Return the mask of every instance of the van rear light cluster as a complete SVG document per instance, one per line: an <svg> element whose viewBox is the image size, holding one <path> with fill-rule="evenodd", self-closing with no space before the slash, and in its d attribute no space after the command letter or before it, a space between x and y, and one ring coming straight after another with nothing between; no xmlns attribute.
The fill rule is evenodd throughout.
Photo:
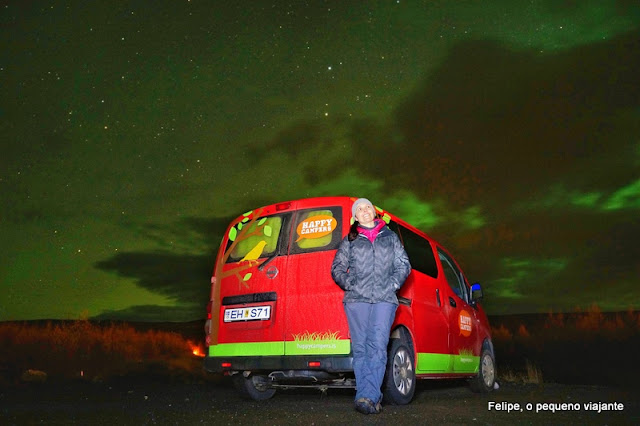
<svg viewBox="0 0 640 426"><path fill-rule="evenodd" d="M321 363L318 361L309 361L308 363L308 367L315 368L313 367L317 368L321 366Z"/></svg>
<svg viewBox="0 0 640 426"><path fill-rule="evenodd" d="M212 301L209 301L207 305L207 320L211 320L212 318Z"/></svg>
<svg viewBox="0 0 640 426"><path fill-rule="evenodd" d="M285 203L282 203L276 204L276 211L281 211L289 209L291 207L291 203L287 203L289 202Z"/></svg>
<svg viewBox="0 0 640 426"><path fill-rule="evenodd" d="M222 368L230 368L232 364L229 362L222 362L221 365Z"/></svg>

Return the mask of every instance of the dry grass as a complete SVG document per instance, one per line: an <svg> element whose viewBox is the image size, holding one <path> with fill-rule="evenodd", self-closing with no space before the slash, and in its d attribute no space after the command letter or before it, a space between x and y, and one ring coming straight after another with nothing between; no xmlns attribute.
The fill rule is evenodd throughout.
<svg viewBox="0 0 640 426"><path fill-rule="evenodd" d="M311 333L307 331L300 334L293 334L294 341L324 341L335 340L339 339L340 335L338 331L333 332L329 331L323 333L315 332Z"/></svg>
<svg viewBox="0 0 640 426"><path fill-rule="evenodd" d="M79 379L99 381L134 374L155 374L182 380L198 380L203 377L202 358L194 354L202 352L202 348L177 333L152 330L141 332L129 325L120 323L101 324L84 320L74 321L37 323L31 322L12 322L0 323L0 345L3 349L0 353L0 381L9 384L20 381L22 377L39 377L37 372L46 372L47 380L66 379Z"/></svg>
<svg viewBox="0 0 640 426"><path fill-rule="evenodd" d="M635 311L612 313L603 313L598 306L594 305L586 311L578 310L571 313L550 313L533 317L529 316L526 322L514 321L519 317L511 316L509 321L500 322L497 318L492 318L492 333L501 379L507 381L533 383L543 383L542 374L544 370L544 380L566 383L631 385L632 371L638 371L634 361L640 354L640 313Z"/></svg>
<svg viewBox="0 0 640 426"><path fill-rule="evenodd" d="M93 381L105 381L119 377L144 374L182 381L202 381L212 379L203 371L201 358L204 348L176 332L153 330L139 331L130 325L119 323L105 323L80 320L59 322L0 322L0 385L29 381L43 381L42 373L46 374L45 380L60 380L79 379ZM638 370L635 361L640 358L640 312L603 313L596 305L585 311L530 316L492 317L492 332L499 372L499 379L512 382L541 384L545 381L567 383L630 385ZM309 333L297 337L304 340L336 338L333 334L322 335Z"/></svg>

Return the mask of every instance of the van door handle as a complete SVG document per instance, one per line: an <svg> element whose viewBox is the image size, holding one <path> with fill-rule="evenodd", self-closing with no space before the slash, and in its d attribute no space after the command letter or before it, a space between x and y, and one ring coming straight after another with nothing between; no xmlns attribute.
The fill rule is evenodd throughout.
<svg viewBox="0 0 640 426"><path fill-rule="evenodd" d="M261 271L265 268L267 264L274 260L277 256L277 253L274 253L274 254L265 260L259 265L257 269L260 271Z"/></svg>
<svg viewBox="0 0 640 426"><path fill-rule="evenodd" d="M449 301L451 306L455 308L457 305L455 301L452 297L449 297Z"/></svg>
<svg viewBox="0 0 640 426"><path fill-rule="evenodd" d="M436 289L436 295L438 307L441 307L441 302L439 289Z"/></svg>

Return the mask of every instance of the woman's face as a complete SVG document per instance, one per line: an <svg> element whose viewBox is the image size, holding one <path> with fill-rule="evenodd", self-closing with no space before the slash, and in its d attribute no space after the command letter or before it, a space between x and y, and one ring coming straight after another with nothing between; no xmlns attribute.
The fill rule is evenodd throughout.
<svg viewBox="0 0 640 426"><path fill-rule="evenodd" d="M355 216L358 222L362 225L366 227L372 227L374 224L375 214L371 206L367 203L360 203L356 209Z"/></svg>

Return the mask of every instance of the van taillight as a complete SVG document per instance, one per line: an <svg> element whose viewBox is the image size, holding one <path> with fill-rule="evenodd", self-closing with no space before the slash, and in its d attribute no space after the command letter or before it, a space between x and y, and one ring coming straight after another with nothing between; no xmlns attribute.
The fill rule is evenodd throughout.
<svg viewBox="0 0 640 426"><path fill-rule="evenodd" d="M227 362L223 362L222 364L221 362L221 367L224 368L229 368L231 367L231 363Z"/></svg>
<svg viewBox="0 0 640 426"><path fill-rule="evenodd" d="M321 363L317 361L311 361L309 362L308 363L308 367L320 367L321 365Z"/></svg>
<svg viewBox="0 0 640 426"><path fill-rule="evenodd" d="M276 204L276 211L280 211L288 209L291 207L291 203L278 203L280 204Z"/></svg>
<svg viewBox="0 0 640 426"><path fill-rule="evenodd" d="M209 301L207 305L207 319L211 320L212 318L212 301Z"/></svg>

